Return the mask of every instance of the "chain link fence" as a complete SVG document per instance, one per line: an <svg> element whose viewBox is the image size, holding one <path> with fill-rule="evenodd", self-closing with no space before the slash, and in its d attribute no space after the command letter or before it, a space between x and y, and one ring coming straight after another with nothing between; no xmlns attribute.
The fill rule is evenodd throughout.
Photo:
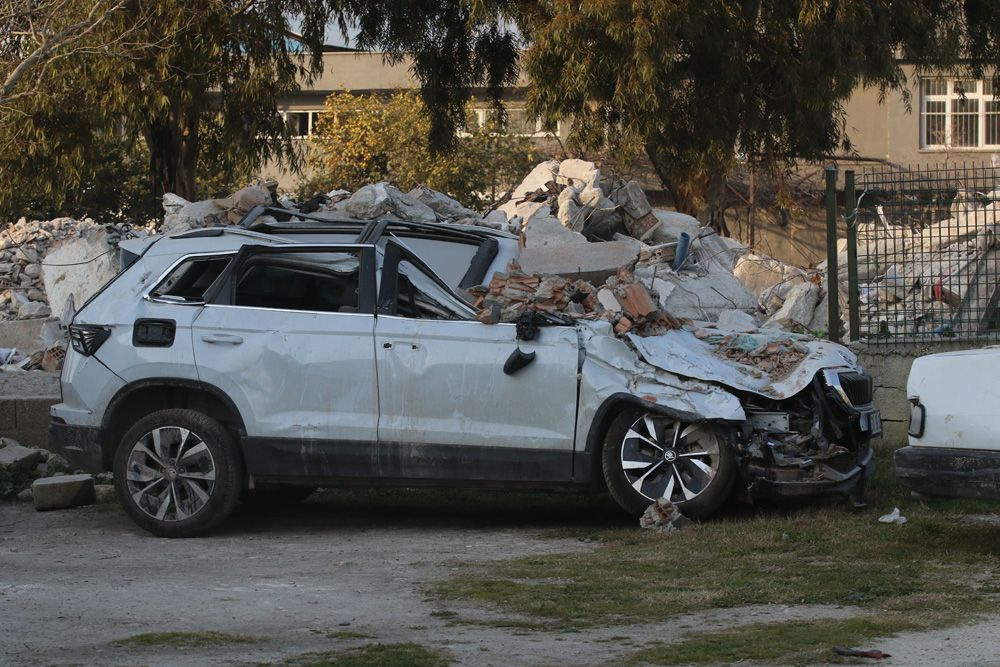
<svg viewBox="0 0 1000 667"><path fill-rule="evenodd" d="M859 180L856 209L847 215L849 233L856 234L857 292L849 295L852 314L857 314L859 336L871 342L911 340L967 340L1000 339L1000 249L996 240L1000 225L1000 169L990 165L962 164L908 168L888 167L864 170Z"/></svg>

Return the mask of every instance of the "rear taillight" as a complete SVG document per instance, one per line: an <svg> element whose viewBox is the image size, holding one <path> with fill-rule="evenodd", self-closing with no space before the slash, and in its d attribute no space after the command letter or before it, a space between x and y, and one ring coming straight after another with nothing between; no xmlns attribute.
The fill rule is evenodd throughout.
<svg viewBox="0 0 1000 667"><path fill-rule="evenodd" d="M92 356L109 337L111 333L111 329L105 326L72 324L69 329L71 344L74 350L86 356Z"/></svg>

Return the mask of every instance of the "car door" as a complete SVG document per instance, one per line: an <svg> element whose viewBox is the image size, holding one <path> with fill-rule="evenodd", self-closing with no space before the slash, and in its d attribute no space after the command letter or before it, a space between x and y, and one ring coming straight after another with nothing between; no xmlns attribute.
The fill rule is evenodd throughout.
<svg viewBox="0 0 1000 667"><path fill-rule="evenodd" d="M474 311L452 294L419 259L392 242L387 246L382 271L375 335L380 413L378 425L379 448L385 473L409 477L518 481L565 481L571 476L577 392L578 341L576 329L564 326L543 327L534 341L517 341L515 324L485 325L473 319ZM505 362L518 348L535 360L510 375L504 372Z"/></svg>
<svg viewBox="0 0 1000 667"><path fill-rule="evenodd" d="M263 476L337 476L345 473L337 459L360 453L365 457L377 438L378 401L373 347L374 251L370 246L245 246L193 325L193 346L200 379L221 389L238 405L245 424L244 454L249 472Z"/></svg>

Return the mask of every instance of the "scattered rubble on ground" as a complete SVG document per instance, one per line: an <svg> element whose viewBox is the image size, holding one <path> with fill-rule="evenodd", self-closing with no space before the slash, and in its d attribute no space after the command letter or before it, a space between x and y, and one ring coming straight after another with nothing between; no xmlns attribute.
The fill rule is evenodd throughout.
<svg viewBox="0 0 1000 667"><path fill-rule="evenodd" d="M70 464L59 455L43 449L25 447L11 438L0 437L0 498L16 498L20 500L31 500L33 496L31 488L34 483L49 476L65 476L67 472L73 472Z"/></svg>
<svg viewBox="0 0 1000 667"><path fill-rule="evenodd" d="M640 519L640 527L646 529L668 534L676 532L693 522L683 515L670 500L661 497L648 507Z"/></svg>

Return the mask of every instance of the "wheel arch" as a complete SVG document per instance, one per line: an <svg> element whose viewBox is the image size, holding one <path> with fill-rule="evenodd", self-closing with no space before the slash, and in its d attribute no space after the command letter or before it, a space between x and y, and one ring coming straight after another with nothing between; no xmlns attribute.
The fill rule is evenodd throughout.
<svg viewBox="0 0 1000 667"><path fill-rule="evenodd" d="M120 440L134 423L146 415L159 410L171 408L185 408L197 410L219 421L238 440L246 435L244 421L236 405L226 393L213 385L200 381L176 378L147 378L129 384L121 388L110 401L101 426L102 444L102 462L106 471L111 469L115 450Z"/></svg>

